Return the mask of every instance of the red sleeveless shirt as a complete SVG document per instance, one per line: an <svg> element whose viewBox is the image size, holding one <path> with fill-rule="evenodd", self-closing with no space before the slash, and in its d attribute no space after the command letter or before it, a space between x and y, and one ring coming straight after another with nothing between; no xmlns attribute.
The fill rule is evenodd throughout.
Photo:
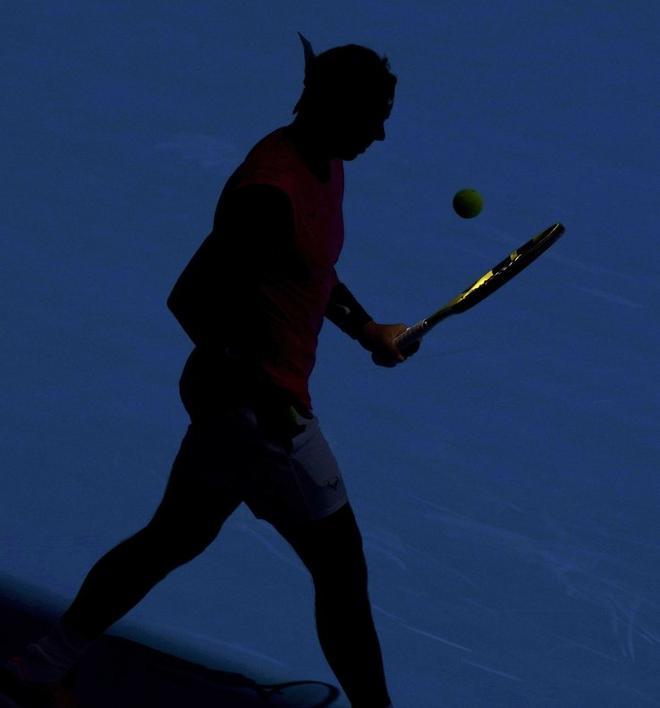
<svg viewBox="0 0 660 708"><path fill-rule="evenodd" d="M318 339L332 290L339 281L334 267L343 248L344 234L342 206L344 187L343 160L331 159L329 178L325 183L312 173L295 147L290 141L284 128L278 128L258 142L229 179L221 197L213 230L222 231L220 204L225 196L248 185L269 185L277 188L287 195L291 204L294 227L294 249L305 266L296 276L273 283L259 283L259 301L263 306L263 316L269 320L268 331L274 341L258 364L260 370L276 386L287 391L303 409L312 410L309 388L309 379L315 363ZM230 350L240 353L240 342ZM269 234L264 232L259 238L268 238Z"/></svg>

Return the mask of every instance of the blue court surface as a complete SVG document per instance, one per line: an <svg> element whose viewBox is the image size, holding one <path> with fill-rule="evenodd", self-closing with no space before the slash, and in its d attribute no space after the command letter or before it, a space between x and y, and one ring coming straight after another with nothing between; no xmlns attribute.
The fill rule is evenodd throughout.
<svg viewBox="0 0 660 708"><path fill-rule="evenodd" d="M658 218L660 159L659 2L643 1L317 2L70 2L6 3L0 22L3 180L0 236L2 243L0 566L3 596L53 615L67 607L96 559L150 520L189 421L178 395L178 378L192 345L164 304L172 284L208 232L223 184L257 140L290 121L303 84L301 31L318 53L348 42L365 45L388 57L399 84L385 139L345 166L345 246L336 267L340 278L377 322L413 324L444 304L519 245L556 221L566 225L566 234L524 272L475 308L440 324L406 363L386 369L329 321L322 327L311 389L314 410L339 463L362 532L369 569L369 590L395 708L648 708L660 705L660 365ZM312 580L289 545L242 505L205 553L170 575L111 630L116 636L228 671L276 681L307 679L337 684L315 636ZM452 197L461 187L478 189L486 204L478 218L461 220L452 210ZM348 708L344 693L331 705Z"/></svg>

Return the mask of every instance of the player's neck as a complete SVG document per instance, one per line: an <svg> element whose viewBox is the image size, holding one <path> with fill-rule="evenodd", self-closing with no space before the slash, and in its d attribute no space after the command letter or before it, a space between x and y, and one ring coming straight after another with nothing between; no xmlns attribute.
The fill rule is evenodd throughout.
<svg viewBox="0 0 660 708"><path fill-rule="evenodd" d="M311 172L322 181L328 181L330 173L330 159L321 134L317 127L298 116L295 121L286 127L287 133L292 142L303 158Z"/></svg>

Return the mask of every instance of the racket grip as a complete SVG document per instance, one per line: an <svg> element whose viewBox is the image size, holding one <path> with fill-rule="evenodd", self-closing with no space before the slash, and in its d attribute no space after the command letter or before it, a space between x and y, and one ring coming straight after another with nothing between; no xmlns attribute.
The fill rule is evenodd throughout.
<svg viewBox="0 0 660 708"><path fill-rule="evenodd" d="M418 340L424 335L427 328L425 320L423 320L408 328L403 332L394 338L394 343L398 348L402 350L406 349L409 345Z"/></svg>

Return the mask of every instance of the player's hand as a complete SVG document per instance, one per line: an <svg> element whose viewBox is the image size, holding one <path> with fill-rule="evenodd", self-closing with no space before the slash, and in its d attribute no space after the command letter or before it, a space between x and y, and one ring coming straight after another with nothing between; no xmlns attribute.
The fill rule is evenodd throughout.
<svg viewBox="0 0 660 708"><path fill-rule="evenodd" d="M365 325L359 339L360 344L368 351L372 353L372 359L376 365L391 368L404 361L419 350L421 343L420 339L404 350L400 350L394 343L394 339L409 327L403 323L392 324L379 324L371 321Z"/></svg>

